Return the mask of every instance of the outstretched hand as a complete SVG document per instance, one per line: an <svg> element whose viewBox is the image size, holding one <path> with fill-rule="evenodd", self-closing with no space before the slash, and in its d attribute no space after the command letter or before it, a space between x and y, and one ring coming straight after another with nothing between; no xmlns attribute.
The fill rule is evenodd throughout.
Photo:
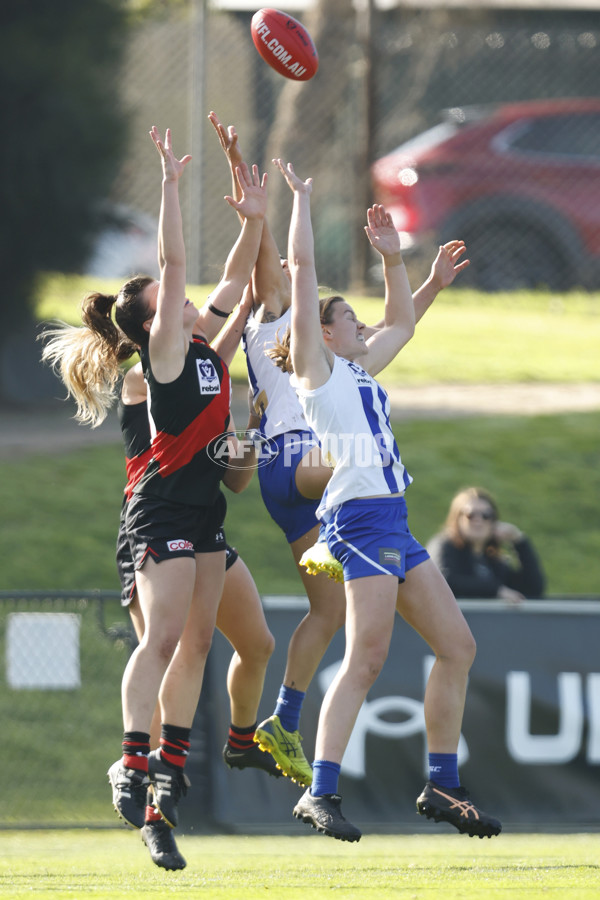
<svg viewBox="0 0 600 900"><path fill-rule="evenodd" d="M234 126L230 125L226 128L220 121L215 113L212 110L207 117L215 129L223 150L228 159L232 169L242 164L243 160L243 156L239 144L238 136Z"/></svg>
<svg viewBox="0 0 600 900"><path fill-rule="evenodd" d="M290 188L293 192L302 193L310 195L312 191L313 178L308 178L305 182L296 175L292 163L284 164L280 158L271 160L283 175Z"/></svg>
<svg viewBox="0 0 600 900"><path fill-rule="evenodd" d="M391 215L386 211L384 206L380 204L375 204L367 210L367 215L368 223L364 230L373 248L379 252L384 257L400 253L401 247L399 235L394 225Z"/></svg>
<svg viewBox="0 0 600 900"><path fill-rule="evenodd" d="M164 143L157 127L153 125L149 133L161 157L163 172L163 176L166 181L178 181L182 174L185 168L192 158L189 154L179 159L175 155L173 151L171 129L167 127Z"/></svg>
<svg viewBox="0 0 600 900"><path fill-rule="evenodd" d="M466 251L466 247L464 241L458 240L453 240L439 247L438 253L432 265L430 277L440 291L441 290L451 285L457 275L470 265L470 260L466 259L461 261L460 258Z"/></svg>
<svg viewBox="0 0 600 900"><path fill-rule="evenodd" d="M266 187L268 174L264 173L261 181L258 165L253 165L251 173L246 163L242 163L234 169L241 193L241 197L239 201L229 195L225 195L225 200L242 216L247 219L265 218L267 207L267 194Z"/></svg>

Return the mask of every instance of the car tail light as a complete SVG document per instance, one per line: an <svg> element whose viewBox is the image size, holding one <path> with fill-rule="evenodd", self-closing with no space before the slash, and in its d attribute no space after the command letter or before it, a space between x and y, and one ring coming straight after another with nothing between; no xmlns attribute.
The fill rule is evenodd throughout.
<svg viewBox="0 0 600 900"><path fill-rule="evenodd" d="M413 186L409 187L399 186L397 190L391 195L385 204L388 211L391 215L397 230L401 232L412 232L418 230L420 225L420 215L417 200L417 194Z"/></svg>
<svg viewBox="0 0 600 900"><path fill-rule="evenodd" d="M398 203L397 200L388 210L392 217L396 229L401 232L413 232L419 230L419 215L418 210L414 205Z"/></svg>

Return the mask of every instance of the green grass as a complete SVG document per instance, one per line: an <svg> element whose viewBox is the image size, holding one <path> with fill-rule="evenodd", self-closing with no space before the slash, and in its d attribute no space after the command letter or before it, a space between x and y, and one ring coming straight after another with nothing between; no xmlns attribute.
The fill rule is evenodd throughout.
<svg viewBox="0 0 600 900"><path fill-rule="evenodd" d="M543 292L516 292L512 294L487 295L476 291L452 288L439 295L434 306L419 323L416 336L388 368L382 381L387 386L438 383L493 383L531 381L570 382L600 381L600 369L596 363L600 340L600 295L580 292L559 296ZM42 319L57 317L73 323L80 323L80 304L85 293L94 288L113 293L119 290L120 282L56 275L49 275L39 281L38 315ZM347 294L362 321L373 323L382 318L382 301ZM235 380L247 380L243 352L238 351L231 370ZM199 305L204 302L212 286L189 286L189 296Z"/></svg>
<svg viewBox="0 0 600 900"><path fill-rule="evenodd" d="M541 900L549 897L588 900L598 897L600 834L547 835L522 834L481 841L454 835L364 836L360 844L344 844L315 835L292 837L180 837L179 846L189 865L183 872L168 873L153 866L137 834L112 831L3 832L0 865L0 897L13 899L42 895L53 900L89 896L119 900L148 896L203 897L224 900L257 900L264 897L315 900L335 896L350 900L377 900L394 897L416 900L437 900L441 897L489 900Z"/></svg>
<svg viewBox="0 0 600 900"><path fill-rule="evenodd" d="M449 421L409 421L395 428L402 456L414 480L407 494L411 530L424 543L440 528L452 495L465 484L483 484L497 496L503 518L516 523L533 538L548 576L548 589L551 594L598 594L600 582L600 524L597 507L600 485L599 444L600 412L552 416L471 418ZM0 525L0 544L3 548L2 587L8 589L116 590L119 586L113 560L125 467L120 444L51 455L3 461L3 515ZM228 493L227 535L249 565L261 593L301 593L301 586L283 537L264 509L255 475L248 489L238 496Z"/></svg>

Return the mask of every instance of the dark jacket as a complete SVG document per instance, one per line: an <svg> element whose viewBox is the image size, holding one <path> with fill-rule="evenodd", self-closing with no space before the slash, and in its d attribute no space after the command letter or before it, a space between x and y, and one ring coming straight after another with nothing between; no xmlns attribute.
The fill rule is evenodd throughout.
<svg viewBox="0 0 600 900"><path fill-rule="evenodd" d="M504 585L523 594L527 599L542 598L545 586L545 578L533 546L525 536L513 545L519 561L514 567L503 556L495 557L476 555L469 547L457 548L448 537L442 533L435 536L427 546L428 551L444 576L457 599L484 599L497 597L499 588Z"/></svg>

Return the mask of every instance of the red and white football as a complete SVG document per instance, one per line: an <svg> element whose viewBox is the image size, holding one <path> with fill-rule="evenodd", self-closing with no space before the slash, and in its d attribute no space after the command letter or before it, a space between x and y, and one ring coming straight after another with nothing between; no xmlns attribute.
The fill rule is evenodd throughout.
<svg viewBox="0 0 600 900"><path fill-rule="evenodd" d="M283 11L270 8L262 8L255 13L251 22L251 33L254 44L261 57L278 73L291 80L306 81L314 76L318 68L318 55L312 38L301 23Z"/></svg>

